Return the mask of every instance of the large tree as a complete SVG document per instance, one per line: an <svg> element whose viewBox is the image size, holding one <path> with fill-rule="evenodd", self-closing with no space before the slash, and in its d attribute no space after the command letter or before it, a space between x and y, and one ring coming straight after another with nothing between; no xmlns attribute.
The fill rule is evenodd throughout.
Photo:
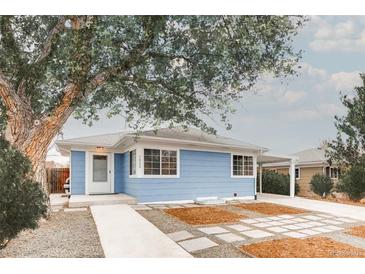
<svg viewBox="0 0 365 274"><path fill-rule="evenodd" d="M342 98L342 102L347 110L347 114L342 117L335 116L335 125L338 131L337 134L336 139L328 143L327 154L330 162L334 162L349 167L357 164L364 163L364 159L363 159L365 151L365 74L360 74L362 81L362 86L358 86L354 88L354 94L351 96L344 95Z"/></svg>
<svg viewBox="0 0 365 274"><path fill-rule="evenodd" d="M219 112L223 121L228 125L227 114L231 109L230 105L255 84L260 75L271 73L277 77L295 74L295 66L301 54L292 49L292 39L305 19L291 16L0 16L0 27L0 111L6 119L3 136L31 160L36 180L43 182L43 165L48 147L72 113L88 122L96 118L98 109L106 108L111 115L123 112L132 123L139 127L146 123L156 124L167 121L171 124L193 125L208 131L215 131L204 122L204 117Z"/></svg>

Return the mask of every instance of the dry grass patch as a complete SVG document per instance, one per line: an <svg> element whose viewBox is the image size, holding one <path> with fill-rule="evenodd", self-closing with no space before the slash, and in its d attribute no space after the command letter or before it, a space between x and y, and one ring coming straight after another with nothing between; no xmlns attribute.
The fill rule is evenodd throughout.
<svg viewBox="0 0 365 274"><path fill-rule="evenodd" d="M354 227L347 231L345 232L348 234L359 237L364 238L365 238L365 226L356 226L358 227Z"/></svg>
<svg viewBox="0 0 365 274"><path fill-rule="evenodd" d="M219 208L213 207L194 207L192 208L183 208L169 209L163 210L167 213L177 218L182 221L192 225L206 225L213 224L228 223L237 222L241 219L246 217L246 216L239 214L227 211Z"/></svg>
<svg viewBox="0 0 365 274"><path fill-rule="evenodd" d="M268 215L272 215L291 214L298 214L307 213L308 211L296 208L279 205L270 203L242 203L234 206L243 209L257 212Z"/></svg>
<svg viewBox="0 0 365 274"><path fill-rule="evenodd" d="M248 245L244 245L240 247L240 250L259 258L365 258L365 250L346 244L338 242L326 237L311 237L313 238L299 239L294 239L292 238L288 239L274 240Z"/></svg>

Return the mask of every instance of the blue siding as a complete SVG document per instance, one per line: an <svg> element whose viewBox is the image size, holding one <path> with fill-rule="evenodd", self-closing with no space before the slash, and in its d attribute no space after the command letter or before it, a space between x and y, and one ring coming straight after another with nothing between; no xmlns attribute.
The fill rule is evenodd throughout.
<svg viewBox="0 0 365 274"><path fill-rule="evenodd" d="M116 193L120 193L124 192L123 175L123 159L124 155L120 153L115 153L114 156L114 192Z"/></svg>
<svg viewBox="0 0 365 274"><path fill-rule="evenodd" d="M208 196L233 197L234 192L239 196L254 196L255 178L231 178L231 157L230 153L224 153L184 150L180 150L180 178L129 178L128 171L128 152L121 155L122 166L121 170L122 174L123 193L124 192L137 198L139 202L169 201L176 200L192 200L198 197Z"/></svg>
<svg viewBox="0 0 365 274"><path fill-rule="evenodd" d="M71 194L85 194L85 152L81 151L71 151Z"/></svg>

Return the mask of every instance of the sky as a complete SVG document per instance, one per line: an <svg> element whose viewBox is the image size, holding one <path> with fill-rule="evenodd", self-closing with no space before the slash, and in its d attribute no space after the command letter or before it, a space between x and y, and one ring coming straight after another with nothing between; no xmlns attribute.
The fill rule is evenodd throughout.
<svg viewBox="0 0 365 274"><path fill-rule="evenodd" d="M341 94L351 95L355 86L361 85L359 73L365 71L365 16L311 16L309 20L294 39L294 47L304 51L298 71L298 76L285 79L271 79L267 77L263 77L252 90L246 93L243 100L236 105L237 112L229 117L233 127L229 132L222 125L214 124L220 135L238 139L269 148L271 153L282 154L291 154L305 149L319 146L322 141L334 138L337 132L334 125L334 115L343 116L346 112L340 101ZM101 119L91 127L83 124L81 120L77 120L71 117L66 123L62 131L64 139L92 135L117 132L129 128L122 116L116 116L110 119L101 112ZM49 150L48 159L63 162L68 160L59 156L54 145Z"/></svg>

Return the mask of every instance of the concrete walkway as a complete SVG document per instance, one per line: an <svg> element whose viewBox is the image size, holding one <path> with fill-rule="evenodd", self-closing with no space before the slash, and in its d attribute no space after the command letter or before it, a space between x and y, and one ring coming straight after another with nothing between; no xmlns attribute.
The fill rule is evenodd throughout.
<svg viewBox="0 0 365 274"><path fill-rule="evenodd" d="M258 196L258 201L262 202L266 202L295 207L313 211L318 211L339 216L349 217L358 220L365 221L365 207L329 202L307 199L299 197L289 198L291 197L286 196L270 194L262 194Z"/></svg>
<svg viewBox="0 0 365 274"><path fill-rule="evenodd" d="M128 205L118 204L120 205L98 205L90 207L96 224L102 246L106 257L113 258L148 258L164 258L168 257L177 258L191 258L192 256L158 229L155 226L140 215Z"/></svg>

